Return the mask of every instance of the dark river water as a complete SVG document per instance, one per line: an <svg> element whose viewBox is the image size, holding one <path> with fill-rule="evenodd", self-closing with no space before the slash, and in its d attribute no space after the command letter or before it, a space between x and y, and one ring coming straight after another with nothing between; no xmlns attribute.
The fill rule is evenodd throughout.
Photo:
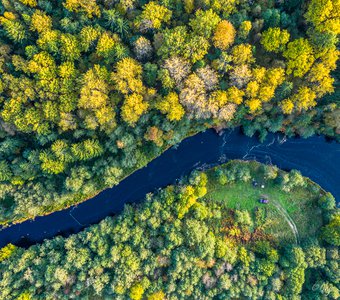
<svg viewBox="0 0 340 300"><path fill-rule="evenodd" d="M264 143L260 143L256 137L250 138L240 133L239 129L226 131L221 137L211 130L196 135L185 140L177 147L173 147L142 169L138 170L115 187L105 190L95 197L71 208L5 228L0 231L0 248L10 242L16 245L26 247L33 244L58 235L66 236L70 234L78 232L91 224L97 223L107 216L114 215L123 209L125 203L141 201L148 192L152 192L161 187L174 183L176 179L187 174L194 169L202 169L234 159L256 160L262 162L275 165L284 170L299 169L303 175L309 177L325 189L333 194L338 202L340 198L340 144L328 141L323 137L316 136L306 139L295 138L286 140L280 135L270 134Z"/></svg>

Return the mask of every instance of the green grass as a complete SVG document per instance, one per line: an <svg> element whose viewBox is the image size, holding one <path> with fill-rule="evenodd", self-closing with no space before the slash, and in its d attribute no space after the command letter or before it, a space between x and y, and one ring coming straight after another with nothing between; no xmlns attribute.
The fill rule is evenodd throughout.
<svg viewBox="0 0 340 300"><path fill-rule="evenodd" d="M252 177L260 184L254 188L251 181L247 182L238 181L235 183L229 183L225 185L221 185L214 176L212 171L208 172L209 180L206 198L223 203L229 208L234 209L246 210L253 212L256 207L265 207L267 214L267 223L265 229L266 233L270 233L280 241L291 242L295 240L293 231L284 217L274 204L276 200L287 212L296 225L301 240L315 235L317 231L322 225L321 210L317 207L316 203L321 191L314 183L309 183L306 187L293 189L291 192L284 192L276 182L272 180L264 180L263 175L259 168L260 164L255 162L250 162L251 172ZM267 195L269 200L269 204L262 204L258 202L262 195ZM234 162L230 162L223 167L227 168ZM263 189L259 186L262 184L266 185ZM240 161L235 162L240 164Z"/></svg>

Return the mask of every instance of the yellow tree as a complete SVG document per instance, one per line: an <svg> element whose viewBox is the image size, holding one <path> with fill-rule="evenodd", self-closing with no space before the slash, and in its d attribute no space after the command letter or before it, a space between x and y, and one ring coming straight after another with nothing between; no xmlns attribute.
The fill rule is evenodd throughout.
<svg viewBox="0 0 340 300"><path fill-rule="evenodd" d="M143 9L142 13L136 22L137 27L142 31L144 31L148 29L158 29L161 27L162 23L168 23L171 18L172 14L171 10L170 10L164 6L157 4L155 1L151 1L144 6Z"/></svg>
<svg viewBox="0 0 340 300"><path fill-rule="evenodd" d="M134 126L135 124L139 119L142 114L146 112L149 106L149 104L143 100L143 96L135 93L125 97L124 102L121 108L121 116L125 122L129 124L130 126Z"/></svg>
<svg viewBox="0 0 340 300"><path fill-rule="evenodd" d="M22 23L18 20L17 20L15 15L13 13L9 12L5 12L3 16L4 17L0 16L0 22L9 38L13 40L15 42L21 43L26 37L26 32L25 28Z"/></svg>
<svg viewBox="0 0 340 300"><path fill-rule="evenodd" d="M297 93L292 97L292 101L294 102L294 106L300 111L303 110L307 110L310 108L314 107L316 104L316 94L308 87L300 87Z"/></svg>
<svg viewBox="0 0 340 300"><path fill-rule="evenodd" d="M279 28L270 28L262 33L261 44L264 46L265 50L272 52L277 52L282 51L287 43L288 43L290 36L289 32L286 30L282 30Z"/></svg>
<svg viewBox="0 0 340 300"><path fill-rule="evenodd" d="M101 128L106 130L115 127L115 114L114 109L109 98L109 86L108 84L110 76L108 72L105 67L101 67L98 65L94 65L94 67L88 71L86 73L83 78L83 85L80 92L80 96L78 104L78 107L85 110L86 112L84 116L85 122L86 127L90 129L95 129L99 124Z"/></svg>
<svg viewBox="0 0 340 300"><path fill-rule="evenodd" d="M219 16L211 9L205 11L200 9L195 12L195 17L191 19L189 23L195 35L198 35L203 36L206 38L210 38L216 27L221 20Z"/></svg>
<svg viewBox="0 0 340 300"><path fill-rule="evenodd" d="M100 11L100 7L97 5L96 0L66 0L63 4L66 9L73 12L82 12L86 13L89 18L91 18L94 16L100 16L101 12Z"/></svg>
<svg viewBox="0 0 340 300"><path fill-rule="evenodd" d="M60 46L59 40L60 36L60 32L56 30L46 30L42 32L41 32L37 41L37 45L43 50L52 53L58 53Z"/></svg>
<svg viewBox="0 0 340 300"><path fill-rule="evenodd" d="M284 114L290 114L292 113L294 108L294 104L292 100L290 99L286 99L284 100L280 103L280 105L282 110Z"/></svg>
<svg viewBox="0 0 340 300"><path fill-rule="evenodd" d="M325 64L321 63L316 63L311 69L309 73L307 78L312 84L312 90L316 93L318 97L321 97L326 94L334 92L334 86L333 88L334 78L331 77L330 72L331 71Z"/></svg>
<svg viewBox="0 0 340 300"><path fill-rule="evenodd" d="M111 76L112 79L116 84L115 88L123 94L135 93L142 94L146 91L142 81L142 66L135 60L129 57L123 59L117 63L116 72L112 73Z"/></svg>
<svg viewBox="0 0 340 300"><path fill-rule="evenodd" d="M91 26L86 26L84 27L83 27L79 35L80 37L80 42L82 49L82 50L86 51L93 45L100 35L100 31L98 29Z"/></svg>
<svg viewBox="0 0 340 300"><path fill-rule="evenodd" d="M261 109L261 101L258 99L255 98L248 100L247 103L246 103L249 108L250 113L254 113Z"/></svg>
<svg viewBox="0 0 340 300"><path fill-rule="evenodd" d="M250 63L254 61L253 55L252 52L252 46L249 44L239 44L241 45L234 46L232 49L232 62L237 65L241 65Z"/></svg>
<svg viewBox="0 0 340 300"><path fill-rule="evenodd" d="M243 21L240 26L239 29L238 33L240 37L245 39L249 34L250 30L252 29L252 25L251 21L246 20L248 21Z"/></svg>
<svg viewBox="0 0 340 300"><path fill-rule="evenodd" d="M241 90L234 86L232 86L227 90L227 94L228 102L234 103L238 105L242 103L243 101L244 91Z"/></svg>
<svg viewBox="0 0 340 300"><path fill-rule="evenodd" d="M38 6L37 5L37 1L35 0L18 0L25 5L32 7Z"/></svg>
<svg viewBox="0 0 340 300"><path fill-rule="evenodd" d="M299 38L288 44L287 49L283 52L283 56L287 59L287 75L292 74L296 77L303 77L309 70L313 64L315 59L313 54L313 50L308 40L303 38Z"/></svg>
<svg viewBox="0 0 340 300"><path fill-rule="evenodd" d="M178 95L174 92L171 92L166 96L159 102L156 104L156 108L160 110L162 113L166 114L167 119L171 121L177 121L181 120L185 113L183 106L180 104Z"/></svg>
<svg viewBox="0 0 340 300"><path fill-rule="evenodd" d="M103 57L108 57L113 54L112 53L114 49L115 44L117 40L117 37L113 36L113 35L106 31L99 37L99 38L96 49L97 54Z"/></svg>
<svg viewBox="0 0 340 300"><path fill-rule="evenodd" d="M48 16L47 16L45 12L39 10L35 10L31 18L31 30L36 31L39 33L49 30L51 30L52 26L52 18Z"/></svg>
<svg viewBox="0 0 340 300"><path fill-rule="evenodd" d="M61 34L60 38L61 48L60 46L61 54L62 58L65 60L75 60L79 58L81 53L80 52L81 49L79 41L77 36L69 34Z"/></svg>
<svg viewBox="0 0 340 300"><path fill-rule="evenodd" d="M307 21L312 22L318 31L325 32L329 32L335 34L340 34L340 0L311 0L306 14L305 15Z"/></svg>
<svg viewBox="0 0 340 300"><path fill-rule="evenodd" d="M236 32L233 25L228 21L227 20L223 20L217 25L214 33L213 40L214 46L221 49L221 50L225 50L229 48L234 42Z"/></svg>
<svg viewBox="0 0 340 300"><path fill-rule="evenodd" d="M10 244L8 244L4 247L0 249L0 262L10 257L14 252L17 248L17 247L12 244L8 243Z"/></svg>
<svg viewBox="0 0 340 300"><path fill-rule="evenodd" d="M107 81L109 77L108 72L105 67L102 67L98 65L94 65L94 67L88 71L86 73L83 78L84 83L80 93L80 97L78 105L80 108L91 109L95 110L96 109L102 107L106 105L108 100L108 85Z"/></svg>

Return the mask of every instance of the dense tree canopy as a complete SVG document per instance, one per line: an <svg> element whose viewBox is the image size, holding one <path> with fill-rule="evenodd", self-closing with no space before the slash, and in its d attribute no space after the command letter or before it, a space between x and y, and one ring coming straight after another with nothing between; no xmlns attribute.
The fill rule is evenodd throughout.
<svg viewBox="0 0 340 300"><path fill-rule="evenodd" d="M19 248L10 244L0 250L0 299L6 300L19 299L94 299L98 298L123 299L328 299L338 299L340 295L338 287L339 235L339 217L331 195L320 191L319 187L308 181L296 171L285 173L273 166L250 163L233 162L202 173L195 171L176 186L169 186L154 194L148 194L145 201L138 206L127 206L122 214L113 218L109 217L79 233L65 238L59 236L27 249ZM286 203L287 208L296 206L306 208L297 214L302 221L298 225L302 240L296 244L282 238L291 231L282 215L270 215L276 211L275 206L258 204L258 199L246 196L246 189L253 195L260 187L254 187L250 180L255 178L270 188L273 194L272 202L277 195L289 199L290 203ZM238 199L243 199L231 207L233 191L238 191ZM323 221L321 240L316 237ZM252 207L255 209L245 209L241 207ZM226 191L219 199L222 190ZM303 226L309 231L304 233ZM303 201L307 206L301 206ZM297 198L300 193L302 198Z"/></svg>
<svg viewBox="0 0 340 300"><path fill-rule="evenodd" d="M59 209L89 197L144 165L168 147L177 143L188 135L212 126L225 127L243 126L245 132L251 135L258 131L263 139L268 131L280 131L289 136L296 134L306 137L315 133L323 133L339 139L339 97L330 95L338 84L335 71L339 52L337 48L339 29L339 0L273 1L224 0L198 1L77 0L50 1L40 0L3 0L0 4L0 222L23 219ZM117 170L115 178L102 180L104 174L110 174L112 169Z"/></svg>

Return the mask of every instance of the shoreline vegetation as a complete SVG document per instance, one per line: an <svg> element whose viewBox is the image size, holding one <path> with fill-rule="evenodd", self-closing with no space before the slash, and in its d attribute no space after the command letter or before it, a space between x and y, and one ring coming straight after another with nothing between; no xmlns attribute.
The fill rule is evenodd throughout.
<svg viewBox="0 0 340 300"><path fill-rule="evenodd" d="M0 4L0 224L5 225L59 210L80 202L115 184L191 134L203 131L208 128L233 128L240 125L247 136L257 134L262 141L269 132L280 132L289 137L296 135L306 137L321 133L339 141L339 72L336 68L340 52L337 48L340 30L339 1L331 0L277 1L219 0L170 0L162 1L116 0L71 0L55 1L33 0L2 0Z"/></svg>
<svg viewBox="0 0 340 300"><path fill-rule="evenodd" d="M162 149L162 151L159 155L154 157L147 161L145 165L137 169L131 171L119 179L119 183L118 181L114 186L110 186L102 187L102 189L101 189L91 193L93 194L79 196L79 195L70 196L71 199L76 199L81 198L81 200L68 200L67 204L66 204L61 207L56 207L47 211L48 212L31 217L15 220L14 221L10 223L6 222L7 223L1 223L0 221L0 226L2 226L2 228L6 228L16 224L22 223L28 220L33 220L37 217L44 216L46 216L55 212L67 209L73 206L75 206L92 198L96 196L105 190L113 187L118 184L126 178L131 175L135 172L142 168L146 167L152 160L156 158L169 149L177 145L175 143L174 145L170 145L166 148ZM195 132L186 136L184 139L188 138L198 133L199 132ZM205 129L208 130L209 128Z"/></svg>
<svg viewBox="0 0 340 300"><path fill-rule="evenodd" d="M273 299L278 296L284 299L325 297L336 300L340 295L337 286L337 279L340 239L336 227L339 222L339 211L335 206L335 199L316 184L296 171L285 172L274 166L266 165L253 161L234 160L204 171L194 171L175 185L171 185L156 192L147 194L145 200L139 204L127 205L121 214L106 218L98 224L90 226L81 232L65 238L59 236L25 249L9 245L0 250L0 299L45 299L51 297L70 299L82 297L92 299L110 297L117 299L182 299L189 297L204 299L245 297ZM297 244L290 223L294 224L299 236ZM269 203L259 202L264 197Z"/></svg>

